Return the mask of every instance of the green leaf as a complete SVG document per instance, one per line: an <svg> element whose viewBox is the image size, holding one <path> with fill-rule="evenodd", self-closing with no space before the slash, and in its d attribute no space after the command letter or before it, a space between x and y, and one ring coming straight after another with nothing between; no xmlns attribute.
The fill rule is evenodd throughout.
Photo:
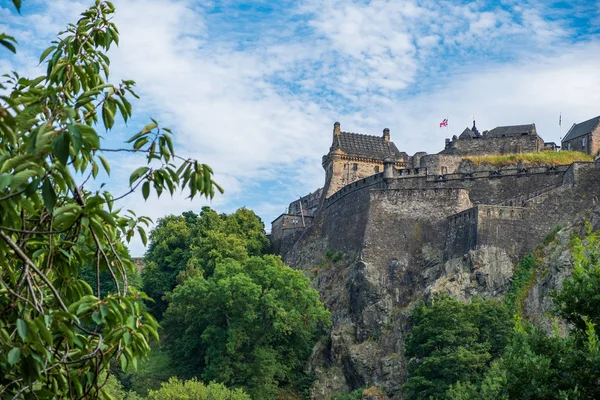
<svg viewBox="0 0 600 400"><path fill-rule="evenodd" d="M54 50L56 49L56 46L51 46L44 50L44 51L40 57L39 63L42 63L47 56Z"/></svg>
<svg viewBox="0 0 600 400"><path fill-rule="evenodd" d="M149 196L150 188L150 184L147 180L142 186L142 193L145 201Z"/></svg>
<svg viewBox="0 0 600 400"><path fill-rule="evenodd" d="M13 3L16 9L20 12L21 4L21 0L13 0Z"/></svg>
<svg viewBox="0 0 600 400"><path fill-rule="evenodd" d="M113 127L114 123L114 113L111 108L112 108L112 106L110 100L111 99L107 99L103 104L102 113L103 122L106 129L106 130L110 130Z"/></svg>
<svg viewBox="0 0 600 400"><path fill-rule="evenodd" d="M83 139L82 134L80 128L76 125L69 125L69 129L71 133L72 143L75 154L79 153L83 145Z"/></svg>
<svg viewBox="0 0 600 400"><path fill-rule="evenodd" d="M138 150L146 144L149 140L149 138L147 137L143 137L135 141L133 148L135 149L133 150Z"/></svg>
<svg viewBox="0 0 600 400"><path fill-rule="evenodd" d="M51 333L50 332L43 321L39 317L35 320L35 324L37 325L40 335L44 340L47 344L52 345L53 342Z"/></svg>
<svg viewBox="0 0 600 400"><path fill-rule="evenodd" d="M4 191L8 186L10 183L12 179L12 175L7 173L3 173L1 174L0 175L0 191Z"/></svg>
<svg viewBox="0 0 600 400"><path fill-rule="evenodd" d="M63 165L67 165L69 155L69 151L70 137L67 132L63 132L55 137L53 141L53 146L54 152L57 158Z"/></svg>
<svg viewBox="0 0 600 400"><path fill-rule="evenodd" d="M8 353L8 362L10 365L14 365L20 361L21 357L21 353L20 348L16 347L11 349Z"/></svg>
<svg viewBox="0 0 600 400"><path fill-rule="evenodd" d="M44 204L48 212L52 213L56 202L56 194L54 190L53 186L48 177L44 182L42 188L42 196Z"/></svg>
<svg viewBox="0 0 600 400"><path fill-rule="evenodd" d="M149 132L154 129L158 126L157 122L153 120L153 122L149 124L148 124L143 128L142 132L145 133Z"/></svg>
<svg viewBox="0 0 600 400"><path fill-rule="evenodd" d="M92 320L97 324L101 324L104 322L101 313L98 311L94 311L92 314Z"/></svg>
<svg viewBox="0 0 600 400"><path fill-rule="evenodd" d="M11 186L11 189L14 189L20 187L23 183L28 182L29 179L34 177L38 175L38 172L34 170L25 170L15 174L12 178L10 182Z"/></svg>
<svg viewBox="0 0 600 400"><path fill-rule="evenodd" d="M20 337L25 342L29 329L27 324L25 320L19 319L18 318L17 323L17 331Z"/></svg>
<svg viewBox="0 0 600 400"><path fill-rule="evenodd" d="M140 226L138 226L137 229L142 241L143 245L146 246L147 244L147 235L145 230Z"/></svg>
<svg viewBox="0 0 600 400"><path fill-rule="evenodd" d="M116 223L112 215L107 211L102 209L97 209L96 212L106 223L112 226L114 226L117 224Z"/></svg>
<svg viewBox="0 0 600 400"><path fill-rule="evenodd" d="M100 156L98 156L107 174L110 175L110 166L106 159L102 156L98 155Z"/></svg>
<svg viewBox="0 0 600 400"><path fill-rule="evenodd" d="M13 43L17 43L15 39L12 37L5 34L0 34L0 45L4 46L6 48L10 51L14 53L16 53L16 48Z"/></svg>
<svg viewBox="0 0 600 400"><path fill-rule="evenodd" d="M150 169L147 167L140 167L133 172L130 177L130 186L137 180L146 173Z"/></svg>

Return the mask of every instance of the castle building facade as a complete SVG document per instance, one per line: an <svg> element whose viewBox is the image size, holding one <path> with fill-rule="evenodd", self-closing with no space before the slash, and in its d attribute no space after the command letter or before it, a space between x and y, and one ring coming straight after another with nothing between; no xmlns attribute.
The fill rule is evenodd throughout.
<svg viewBox="0 0 600 400"><path fill-rule="evenodd" d="M586 121L573 125L562 140L562 148L565 150L579 151L591 155L598 155L600 152L600 115Z"/></svg>

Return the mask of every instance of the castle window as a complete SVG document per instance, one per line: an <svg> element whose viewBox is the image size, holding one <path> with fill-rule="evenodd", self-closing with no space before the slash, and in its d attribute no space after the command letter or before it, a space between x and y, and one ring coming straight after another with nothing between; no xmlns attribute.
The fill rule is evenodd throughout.
<svg viewBox="0 0 600 400"><path fill-rule="evenodd" d="M582 147L585 147L586 145L586 138L584 138L586 137L582 138Z"/></svg>
<svg viewBox="0 0 600 400"><path fill-rule="evenodd" d="M570 141L567 145L567 149L570 150L571 150L571 145Z"/></svg>
<svg viewBox="0 0 600 400"><path fill-rule="evenodd" d="M353 165L353 171L357 171L358 169L358 165L359 164L355 163Z"/></svg>
<svg viewBox="0 0 600 400"><path fill-rule="evenodd" d="M443 174L447 174L447 168L446 166L442 166L441 169L441 173Z"/></svg>
<svg viewBox="0 0 600 400"><path fill-rule="evenodd" d="M379 173L380 171L379 166L375 166L374 169L375 173Z"/></svg>

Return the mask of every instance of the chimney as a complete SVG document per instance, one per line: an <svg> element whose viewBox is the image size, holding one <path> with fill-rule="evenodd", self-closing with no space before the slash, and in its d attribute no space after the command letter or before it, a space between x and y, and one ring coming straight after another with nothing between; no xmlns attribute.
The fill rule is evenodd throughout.
<svg viewBox="0 0 600 400"><path fill-rule="evenodd" d="M389 128L385 128L383 131L383 139L387 142L391 141L390 140L390 132Z"/></svg>
<svg viewBox="0 0 600 400"><path fill-rule="evenodd" d="M340 127L340 123L339 122L335 122L333 132L334 136L336 135L340 135L341 133Z"/></svg>

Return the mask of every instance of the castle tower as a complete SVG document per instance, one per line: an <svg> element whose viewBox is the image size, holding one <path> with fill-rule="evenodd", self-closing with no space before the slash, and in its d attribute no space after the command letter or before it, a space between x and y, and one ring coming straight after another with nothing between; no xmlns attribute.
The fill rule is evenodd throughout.
<svg viewBox="0 0 600 400"><path fill-rule="evenodd" d="M358 180L383 172L384 160L389 159L396 163L397 167L407 166L408 154L399 152L394 143L390 141L390 129L384 128L382 136L365 135L341 131L340 122L335 122L333 129L333 138L329 153L323 157L322 165L326 173L326 178L324 188L324 198L329 197L343 187Z"/></svg>

